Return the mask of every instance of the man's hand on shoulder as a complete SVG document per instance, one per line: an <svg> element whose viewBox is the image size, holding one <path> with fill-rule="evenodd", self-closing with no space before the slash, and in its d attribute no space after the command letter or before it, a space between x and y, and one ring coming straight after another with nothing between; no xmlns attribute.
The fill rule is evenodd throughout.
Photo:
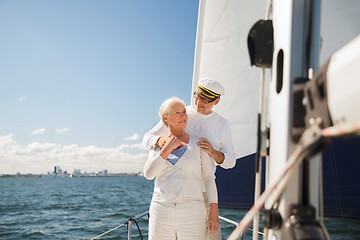
<svg viewBox="0 0 360 240"><path fill-rule="evenodd" d="M167 141L168 137L159 137L157 141L156 146L160 146L158 147L163 148L166 143L166 139Z"/></svg>
<svg viewBox="0 0 360 240"><path fill-rule="evenodd" d="M223 153L214 149L212 146L212 144L205 138L200 138L198 139L202 140L197 143L201 150L207 153L211 157L219 164L220 164L224 161L225 157Z"/></svg>

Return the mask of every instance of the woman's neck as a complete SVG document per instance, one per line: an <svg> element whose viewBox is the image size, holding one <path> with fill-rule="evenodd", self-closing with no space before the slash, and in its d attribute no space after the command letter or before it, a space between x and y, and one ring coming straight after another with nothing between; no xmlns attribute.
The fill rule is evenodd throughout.
<svg viewBox="0 0 360 240"><path fill-rule="evenodd" d="M170 133L171 136L175 136L181 140L183 142L187 143L189 139L189 134L188 134L182 129L175 129L170 127L169 129Z"/></svg>

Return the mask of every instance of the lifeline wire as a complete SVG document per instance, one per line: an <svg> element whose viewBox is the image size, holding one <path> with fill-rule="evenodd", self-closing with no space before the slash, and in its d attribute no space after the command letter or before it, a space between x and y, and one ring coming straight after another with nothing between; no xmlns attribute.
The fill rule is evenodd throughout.
<svg viewBox="0 0 360 240"><path fill-rule="evenodd" d="M125 225L127 225L127 221L126 223L124 223L114 228L109 230L109 231L103 233L89 240L93 240L98 238L106 234L119 228Z"/></svg>
<svg viewBox="0 0 360 240"><path fill-rule="evenodd" d="M273 202L275 202L283 192L288 182L293 174L304 158L307 151L314 146L318 139L314 139L314 141L306 145L298 144L294 152L287 161L284 169L275 183L266 188L262 195L260 196L258 200L247 213L237 227L232 233L227 240L237 240L240 236L244 234L246 230L250 225L256 213L260 211L264 205L266 200L273 196ZM328 138L343 136L345 135L358 134L360 133L360 120L358 122L331 127L321 130L321 137ZM303 135L310 134L306 130Z"/></svg>

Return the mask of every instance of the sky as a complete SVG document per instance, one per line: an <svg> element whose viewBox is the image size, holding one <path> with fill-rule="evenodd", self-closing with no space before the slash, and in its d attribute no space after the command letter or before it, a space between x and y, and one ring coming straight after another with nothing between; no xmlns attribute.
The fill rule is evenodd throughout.
<svg viewBox="0 0 360 240"><path fill-rule="evenodd" d="M79 168L83 172L98 172L106 169L111 173L126 172L140 172L147 157L147 153L141 144L142 136L159 121L158 110L162 102L169 97L177 96L184 100L186 104L190 104L195 45L198 4L197 0L156 0L152 1L138 0L109 0L105 1L91 0L66 0L62 1L48 0L0 0L0 107L1 111L0 124L0 174L31 173L37 174L51 172L56 165L69 172Z"/></svg>
<svg viewBox="0 0 360 240"><path fill-rule="evenodd" d="M0 0L0 174L32 173L37 174L52 172L56 165L71 173L75 169L79 169L83 172L96 172L106 170L111 173L130 172L141 172L147 157L147 153L141 143L142 136L159 121L158 110L162 102L169 97L176 96L184 100L186 104L190 104L194 59L198 6L199 0ZM321 35L323 39L320 64L324 63L333 53L360 33L359 0L322 0Z"/></svg>

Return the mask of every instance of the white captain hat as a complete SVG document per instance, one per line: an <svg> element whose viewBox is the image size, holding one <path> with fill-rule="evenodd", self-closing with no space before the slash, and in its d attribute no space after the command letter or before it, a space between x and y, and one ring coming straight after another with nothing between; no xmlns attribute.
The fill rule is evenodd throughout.
<svg viewBox="0 0 360 240"><path fill-rule="evenodd" d="M222 95L224 95L225 91L223 86L218 82L212 79L208 78L203 78L198 81L198 87L195 92L203 97L207 98L209 100L213 101L217 99Z"/></svg>

